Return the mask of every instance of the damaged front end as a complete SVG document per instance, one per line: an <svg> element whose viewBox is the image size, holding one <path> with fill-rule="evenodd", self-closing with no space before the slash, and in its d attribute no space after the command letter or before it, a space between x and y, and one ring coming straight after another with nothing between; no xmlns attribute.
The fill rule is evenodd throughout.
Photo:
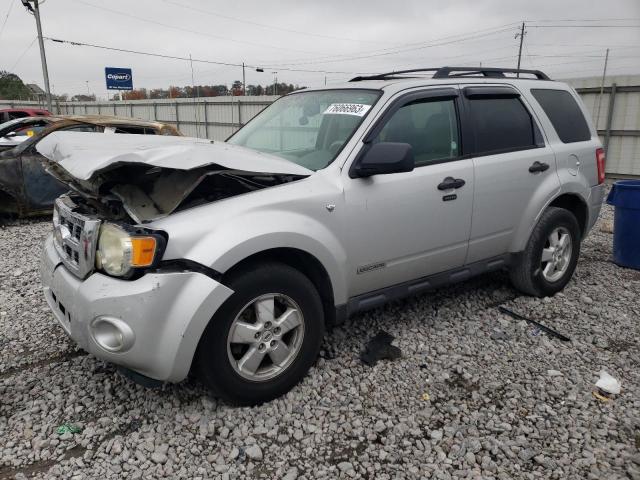
<svg viewBox="0 0 640 480"><path fill-rule="evenodd" d="M295 164L241 147L176 137L122 136L115 143L113 139L104 140L105 135L61 133L49 135L37 148L48 159L46 168L49 173L66 184L82 198L80 202L88 213L112 220L131 221L140 224L150 222L179 211L231 197L305 178L313 172Z"/></svg>

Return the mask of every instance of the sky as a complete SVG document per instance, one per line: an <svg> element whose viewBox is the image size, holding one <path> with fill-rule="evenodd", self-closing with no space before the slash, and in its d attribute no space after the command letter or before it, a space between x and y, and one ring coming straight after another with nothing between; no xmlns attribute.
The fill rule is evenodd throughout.
<svg viewBox="0 0 640 480"><path fill-rule="evenodd" d="M640 0L587 1L583 0L332 0L298 0L223 2L212 0L47 0L40 6L44 37L181 58L192 56L195 85L228 84L242 79L242 62L246 63L246 83L266 85L275 81L308 86L340 83L358 74L387 72L395 70L446 65L516 67L518 56L520 24L526 22L521 68L539 68L555 79L601 76L606 48L610 48L608 74L640 74ZM53 94L93 94L106 99L104 67L132 67L134 87L154 88L191 85L193 77L189 60L172 59L45 41L45 45ZM0 69L16 73L26 82L44 86L34 19L18 0L0 0Z"/></svg>

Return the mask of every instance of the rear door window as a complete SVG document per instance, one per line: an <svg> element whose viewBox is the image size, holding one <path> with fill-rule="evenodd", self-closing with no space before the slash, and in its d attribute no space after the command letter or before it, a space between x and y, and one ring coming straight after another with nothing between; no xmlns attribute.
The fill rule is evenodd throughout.
<svg viewBox="0 0 640 480"><path fill-rule="evenodd" d="M500 98L482 95L468 99L469 117L474 127L476 140L476 154L488 154L535 148L539 143L535 125L531 116L518 97Z"/></svg>
<svg viewBox="0 0 640 480"><path fill-rule="evenodd" d="M576 142L587 141L591 139L591 134L587 123L581 110L576 101L570 93L564 90L540 89L532 89L531 93L543 109L551 122L560 139L564 143L572 143Z"/></svg>

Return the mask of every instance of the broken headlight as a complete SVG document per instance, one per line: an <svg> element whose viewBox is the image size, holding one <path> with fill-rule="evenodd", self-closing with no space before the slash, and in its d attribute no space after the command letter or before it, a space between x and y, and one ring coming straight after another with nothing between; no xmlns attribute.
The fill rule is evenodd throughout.
<svg viewBox="0 0 640 480"><path fill-rule="evenodd" d="M130 275L134 269L152 266L161 255L165 242L163 237L158 234L143 232L129 232L124 228L112 223L104 223L100 229L96 258L96 268L112 276L125 277Z"/></svg>

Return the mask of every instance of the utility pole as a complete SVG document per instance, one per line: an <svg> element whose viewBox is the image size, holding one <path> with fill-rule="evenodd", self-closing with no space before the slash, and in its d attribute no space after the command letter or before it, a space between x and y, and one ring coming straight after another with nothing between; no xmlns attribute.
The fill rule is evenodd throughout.
<svg viewBox="0 0 640 480"><path fill-rule="evenodd" d="M601 107L601 103L604 87L606 73L609 53L609 48L607 48L606 51L605 59L602 78L601 82L600 91L598 99L598 105L596 117L596 132L598 128Z"/></svg>
<svg viewBox="0 0 640 480"><path fill-rule="evenodd" d="M47 100L47 106L49 111L52 111L52 104L51 93L49 83L49 78L44 45L40 18L39 5L39 0L21 0L24 6L35 16L38 36L41 59L44 81ZM33 8L30 3L30 2L33 2Z"/></svg>
<svg viewBox="0 0 640 480"><path fill-rule="evenodd" d="M520 33L516 34L515 38L516 38L520 37L519 52L518 56L517 69L518 70L517 74L517 78L519 78L520 74L519 69L520 71L521 62L522 50L524 38L525 34L526 34L525 29L525 22L523 22L521 26L521 30Z"/></svg>
<svg viewBox="0 0 640 480"><path fill-rule="evenodd" d="M192 93L193 103L196 121L196 137L199 137L199 122L200 124L199 116L199 112L196 97L194 96L196 92L195 87L195 81L194 76L193 63L191 54L189 54L191 72L192 86Z"/></svg>
<svg viewBox="0 0 640 480"><path fill-rule="evenodd" d="M242 66L242 75L243 81L242 79L243 91L243 96L246 96L246 84L245 69L245 65L243 61Z"/></svg>

